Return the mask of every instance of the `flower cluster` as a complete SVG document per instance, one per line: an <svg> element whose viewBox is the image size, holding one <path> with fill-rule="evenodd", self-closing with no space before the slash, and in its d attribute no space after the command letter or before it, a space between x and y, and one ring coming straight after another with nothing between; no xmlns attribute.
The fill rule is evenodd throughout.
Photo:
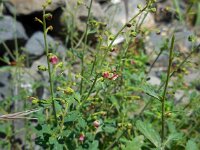
<svg viewBox="0 0 200 150"><path fill-rule="evenodd" d="M119 76L119 75L115 73L111 73L107 71L106 71L102 73L103 78L106 78L110 80L116 80Z"/></svg>

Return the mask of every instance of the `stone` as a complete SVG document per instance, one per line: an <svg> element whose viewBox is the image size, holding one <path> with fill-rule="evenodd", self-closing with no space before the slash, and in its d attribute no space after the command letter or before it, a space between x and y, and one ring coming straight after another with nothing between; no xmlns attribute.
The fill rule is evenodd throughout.
<svg viewBox="0 0 200 150"><path fill-rule="evenodd" d="M5 69L7 68L3 69L5 68L1 68L0 71L0 101L4 100L7 96L11 95L11 91L9 89L9 77L11 76L10 72Z"/></svg>
<svg viewBox="0 0 200 150"><path fill-rule="evenodd" d="M158 87L161 83L161 82L160 78L159 78L155 76L151 76L150 74L149 79L150 80L146 81L152 85L157 85Z"/></svg>
<svg viewBox="0 0 200 150"><path fill-rule="evenodd" d="M27 15L35 12L39 12L42 11L43 7L42 6L45 2L47 0L7 0L5 3L6 8L13 14L22 15ZM60 7L64 7L66 4L65 0L52 0L52 4L47 7L46 10L49 11L53 11Z"/></svg>
<svg viewBox="0 0 200 150"><path fill-rule="evenodd" d="M192 43L188 41L188 37L191 35L194 35L194 33L187 29L186 26L177 25L176 31L175 33L176 41L179 51L183 53L189 52L192 46Z"/></svg>
<svg viewBox="0 0 200 150"><path fill-rule="evenodd" d="M130 0L128 1L126 0L127 5L128 9L128 14L127 18L128 20L126 20L126 15L127 11L124 3L126 2L124 1L118 1L112 5L105 6L108 8L104 8L105 12L105 15L109 17L110 22L108 23L108 27L113 27L114 25L117 29L118 27L117 31L129 20L134 16L134 15L138 13L137 5L140 4L144 7L145 5L145 1L143 0L139 1L135 0ZM144 26L147 27L151 27L155 25L154 23L154 19L152 15L150 13L146 18L144 22ZM116 29L112 29L116 32Z"/></svg>
<svg viewBox="0 0 200 150"><path fill-rule="evenodd" d="M1 42L9 40L14 40L15 38L20 39L27 39L27 36L25 31L24 28L21 23L17 21L13 18L9 16L4 16L0 18L0 42Z"/></svg>
<svg viewBox="0 0 200 150"><path fill-rule="evenodd" d="M77 3L77 1L73 0L68 0L67 6L68 12L66 12L67 14L63 14L64 18L62 19L66 18L65 15L69 14L67 13L69 12L74 15L75 19L75 24L77 24L77 26L78 30L84 32L86 27L86 23L88 14L88 10L86 6L82 4L78 6ZM94 18L99 21L103 19L105 17L104 14L104 13L99 3L95 1L94 0L92 5L91 12L91 13L93 17ZM88 7L90 1L86 0L84 2Z"/></svg>
<svg viewBox="0 0 200 150"><path fill-rule="evenodd" d="M125 0L121 1L113 1L113 3L109 3L102 5L106 18L107 27L110 29L113 34L116 34L127 21L128 21L135 15L139 12L137 5L140 4L144 7L145 5L145 1L143 0L139 1L135 0ZM145 19L143 24L142 25L142 26L147 28L154 27L155 25L153 15L149 13ZM122 37L120 35L116 40L113 45L120 44L118 43L122 41L117 39L122 39ZM140 17L137 17L136 20L137 21ZM141 19L144 15L144 13L143 13Z"/></svg>
<svg viewBox="0 0 200 150"><path fill-rule="evenodd" d="M25 46L26 52L28 52L30 54L34 55L39 56L45 53L45 49L43 48L45 48L44 41L43 32L37 31L39 32L35 32L30 38L27 42ZM47 35L47 43L49 44L49 48L52 49L52 50L62 54L63 57L65 54L65 49L62 45L57 42L49 35Z"/></svg>

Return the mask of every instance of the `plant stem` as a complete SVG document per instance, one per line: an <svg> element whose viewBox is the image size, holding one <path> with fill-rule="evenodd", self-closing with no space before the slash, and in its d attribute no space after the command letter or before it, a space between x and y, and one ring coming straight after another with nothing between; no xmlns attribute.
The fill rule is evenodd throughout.
<svg viewBox="0 0 200 150"><path fill-rule="evenodd" d="M91 0L90 3L88 10L88 14L87 19L85 33L85 37L83 50L81 58L81 77L82 75L80 86L80 94L82 94L83 86L83 81L84 77L83 79L84 73L84 58L86 47L87 40L88 34L88 28L90 16L92 4L93 0Z"/></svg>
<svg viewBox="0 0 200 150"><path fill-rule="evenodd" d="M163 52L163 50L160 50L160 51L153 63L151 65L149 69L147 74L148 74L152 71L151 70L157 61L160 56Z"/></svg>
<svg viewBox="0 0 200 150"><path fill-rule="evenodd" d="M181 68L184 64L191 56L194 52L195 52L196 48L195 49L193 44L192 46L192 50L188 55L188 56L184 58L184 59L174 71L170 74L170 79L177 71L177 70ZM140 110L139 116L141 116L145 109L150 105L152 101L148 101L141 111ZM164 85L165 84L161 84L158 89L157 91L160 91Z"/></svg>
<svg viewBox="0 0 200 150"><path fill-rule="evenodd" d="M53 82L52 77L50 64L49 59L49 53L47 41L47 32L46 23L45 12L45 8L43 8L43 28L44 40L46 55L47 60L48 68L49 79L50 89L52 104L53 112L55 120L55 125L57 125L57 118L55 105L54 98L53 86Z"/></svg>
<svg viewBox="0 0 200 150"><path fill-rule="evenodd" d="M172 57L174 46L175 36L173 35L172 37L170 50L169 57L169 61L167 73L167 77L163 93L162 98L162 131L161 136L162 144L164 140L165 124L165 106L166 94L169 81L170 77L170 72L172 63L173 55Z"/></svg>

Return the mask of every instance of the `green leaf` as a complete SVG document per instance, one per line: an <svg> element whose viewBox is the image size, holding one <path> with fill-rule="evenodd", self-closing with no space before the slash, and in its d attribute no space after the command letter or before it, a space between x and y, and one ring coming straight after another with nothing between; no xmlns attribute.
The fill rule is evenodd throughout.
<svg viewBox="0 0 200 150"><path fill-rule="evenodd" d="M153 89L153 88L148 85L144 85L143 87L142 85L142 90L148 95L160 101L160 97Z"/></svg>
<svg viewBox="0 0 200 150"><path fill-rule="evenodd" d="M144 141L144 137L141 135L136 137L132 140L131 141L127 141L126 146L124 149L125 150L141 150L141 148L143 145Z"/></svg>
<svg viewBox="0 0 200 150"><path fill-rule="evenodd" d="M198 146L197 145L193 140L189 140L186 145L186 149L184 150L198 150Z"/></svg>
<svg viewBox="0 0 200 150"><path fill-rule="evenodd" d="M87 126L87 122L82 118L81 117L78 121L78 126L81 128L85 128Z"/></svg>
<svg viewBox="0 0 200 150"><path fill-rule="evenodd" d="M89 148L89 150L98 150L99 143L100 142L96 140L92 142Z"/></svg>
<svg viewBox="0 0 200 150"><path fill-rule="evenodd" d="M66 116L64 120L66 122L72 122L78 120L79 116L79 112L77 111L73 111L69 112Z"/></svg>
<svg viewBox="0 0 200 150"><path fill-rule="evenodd" d="M166 145L167 145L171 142L176 140L180 140L182 138L183 134L181 133L172 133L174 134L170 134L167 139L165 143L163 144Z"/></svg>
<svg viewBox="0 0 200 150"><path fill-rule="evenodd" d="M144 134L146 138L150 140L156 147L160 147L161 145L161 139L158 133L158 132L155 131L150 124L146 123L143 122L139 120L139 121L136 122L136 126L139 131L143 134Z"/></svg>
<svg viewBox="0 0 200 150"><path fill-rule="evenodd" d="M116 128L111 126L106 126L102 129L107 133L112 133L116 131Z"/></svg>

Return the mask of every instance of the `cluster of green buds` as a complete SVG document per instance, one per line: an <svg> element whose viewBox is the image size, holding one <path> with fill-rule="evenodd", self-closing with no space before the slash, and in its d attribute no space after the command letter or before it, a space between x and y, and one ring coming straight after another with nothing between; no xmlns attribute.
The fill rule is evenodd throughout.
<svg viewBox="0 0 200 150"><path fill-rule="evenodd" d="M51 5L52 1L53 0L46 0L44 4L42 5L44 9L45 8L49 5Z"/></svg>
<svg viewBox="0 0 200 150"><path fill-rule="evenodd" d="M42 65L39 65L38 68L39 71L47 71L48 70L46 66Z"/></svg>
<svg viewBox="0 0 200 150"><path fill-rule="evenodd" d="M74 92L74 90L70 87L63 88L59 87L57 87L57 91L61 91L68 95L72 95Z"/></svg>

